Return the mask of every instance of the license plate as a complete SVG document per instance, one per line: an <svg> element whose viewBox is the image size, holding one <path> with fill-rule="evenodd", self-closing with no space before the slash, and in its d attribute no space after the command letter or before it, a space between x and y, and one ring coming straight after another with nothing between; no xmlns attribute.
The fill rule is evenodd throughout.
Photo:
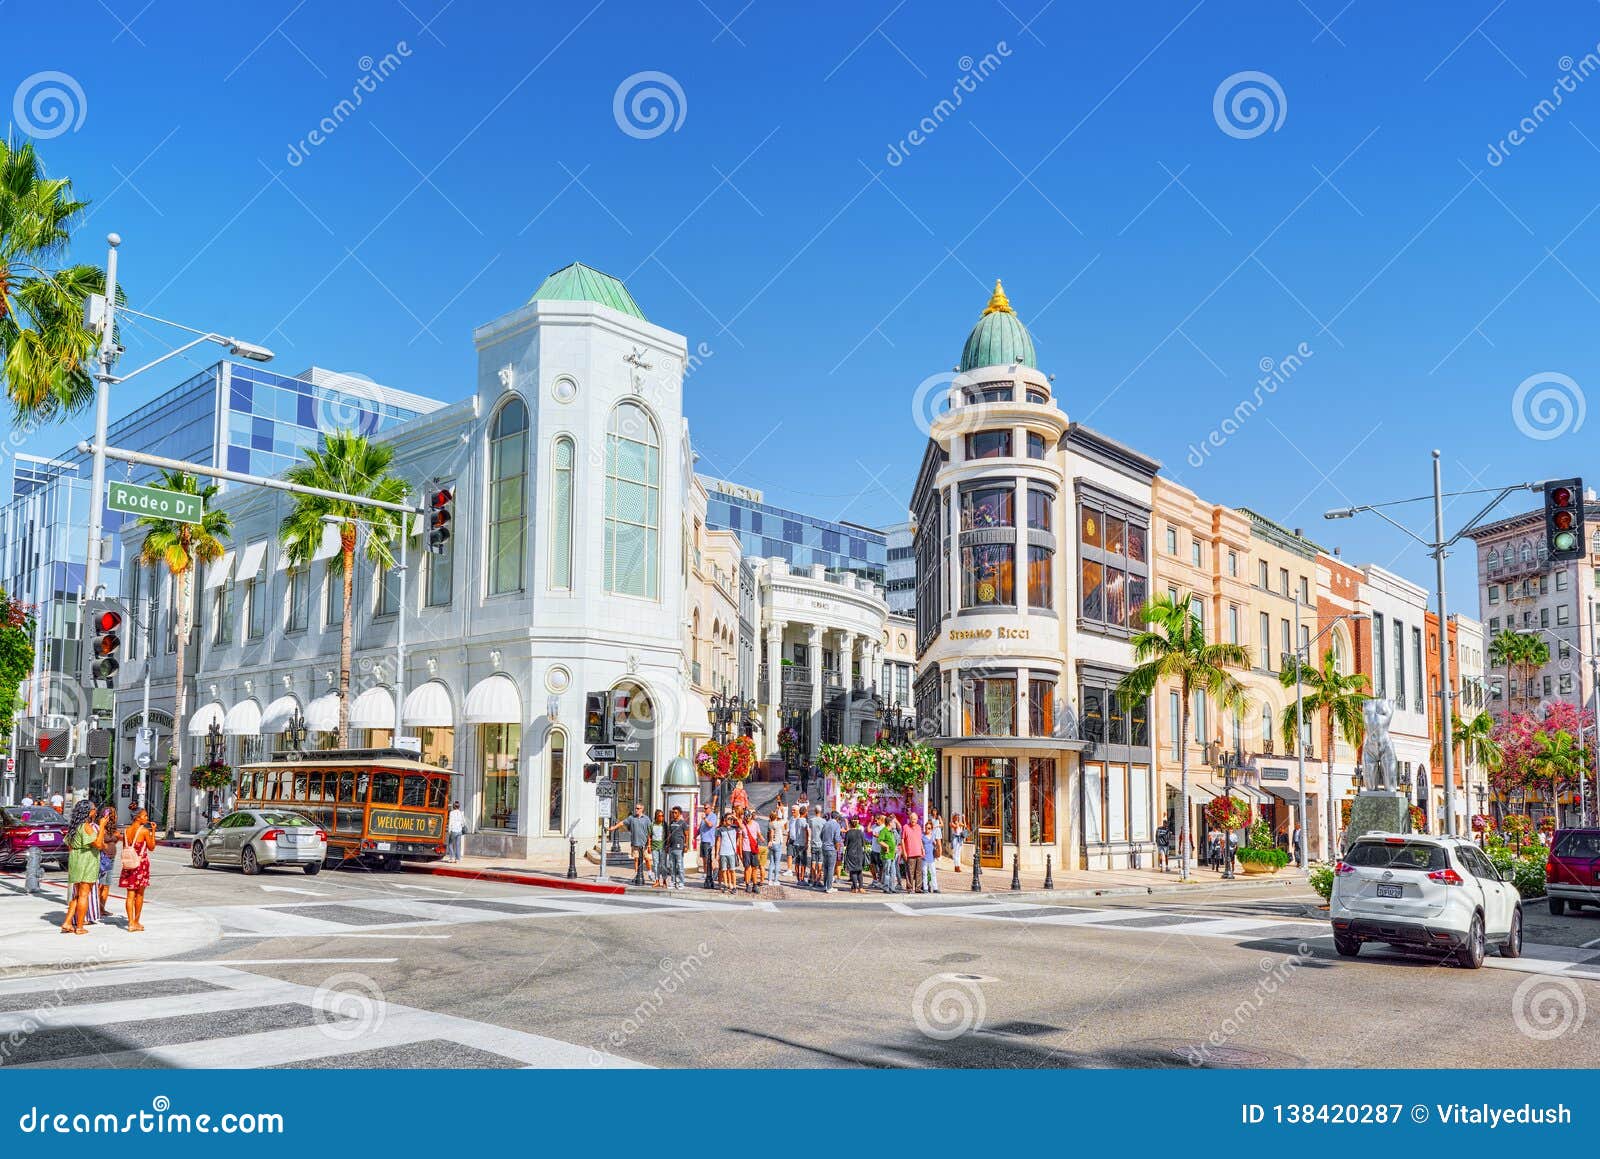
<svg viewBox="0 0 1600 1159"><path fill-rule="evenodd" d="M376 843L374 848L379 851L390 851L392 847L390 843L383 842L385 843Z"/></svg>
<svg viewBox="0 0 1600 1159"><path fill-rule="evenodd" d="M1401 898L1403 895L1403 887L1397 884L1377 884L1377 896L1381 898Z"/></svg>

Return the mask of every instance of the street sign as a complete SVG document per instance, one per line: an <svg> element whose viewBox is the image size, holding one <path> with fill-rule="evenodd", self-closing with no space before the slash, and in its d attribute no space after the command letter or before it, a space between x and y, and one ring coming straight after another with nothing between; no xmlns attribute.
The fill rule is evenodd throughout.
<svg viewBox="0 0 1600 1159"><path fill-rule="evenodd" d="M609 762L617 760L617 746L609 744L597 744L587 747L587 757L588 761Z"/></svg>
<svg viewBox="0 0 1600 1159"><path fill-rule="evenodd" d="M596 790L598 798L604 801L607 801L614 798L617 794L618 782L610 780L603 780L596 783Z"/></svg>
<svg viewBox="0 0 1600 1159"><path fill-rule="evenodd" d="M614 814L614 802L612 798L607 796L599 797L597 802L598 808L598 817L602 820L610 820Z"/></svg>
<svg viewBox="0 0 1600 1159"><path fill-rule="evenodd" d="M204 508L203 501L199 496L182 494L156 487L113 481L108 485L107 506L110 510L135 515L147 515L183 523L198 524L202 521Z"/></svg>
<svg viewBox="0 0 1600 1159"><path fill-rule="evenodd" d="M148 770L153 763L156 744L155 729L148 727L139 727L136 733L134 763L140 770Z"/></svg>

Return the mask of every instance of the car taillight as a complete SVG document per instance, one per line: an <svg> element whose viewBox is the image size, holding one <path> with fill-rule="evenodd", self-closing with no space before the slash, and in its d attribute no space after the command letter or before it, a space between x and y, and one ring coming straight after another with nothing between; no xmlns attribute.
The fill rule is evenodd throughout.
<svg viewBox="0 0 1600 1159"><path fill-rule="evenodd" d="M1547 880L1551 878L1555 877L1558 865L1557 861L1552 857L1547 860L1545 869Z"/></svg>
<svg viewBox="0 0 1600 1159"><path fill-rule="evenodd" d="M1448 885L1456 886L1463 885L1464 879L1453 869L1447 868L1442 870L1430 872L1427 877L1433 881Z"/></svg>
<svg viewBox="0 0 1600 1159"><path fill-rule="evenodd" d="M1336 864L1335 873L1341 876L1351 874L1355 872L1355 867L1341 860Z"/></svg>
<svg viewBox="0 0 1600 1159"><path fill-rule="evenodd" d="M327 839L325 831L320 828L316 830L316 839L320 842L325 843Z"/></svg>
<svg viewBox="0 0 1600 1159"><path fill-rule="evenodd" d="M261 833L261 840L266 841L276 841L282 838L284 834L283 830L279 828L271 828Z"/></svg>

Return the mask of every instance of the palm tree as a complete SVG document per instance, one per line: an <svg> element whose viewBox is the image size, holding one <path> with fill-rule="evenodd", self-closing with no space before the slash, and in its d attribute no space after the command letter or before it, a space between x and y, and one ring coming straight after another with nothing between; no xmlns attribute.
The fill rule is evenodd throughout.
<svg viewBox="0 0 1600 1159"><path fill-rule="evenodd" d="M1336 651L1330 647L1323 653L1320 665L1314 666L1297 655L1288 658L1280 674L1280 684L1287 689L1303 688L1300 698L1301 714L1306 721L1322 713L1325 758L1328 771L1328 787L1331 795L1333 761L1336 735L1353 747L1361 743L1364 732L1363 706L1368 697L1368 678L1362 673L1340 671ZM1280 726L1287 753L1294 753L1299 743L1296 705L1291 703L1283 710ZM1302 834L1309 828L1308 818L1301 818Z"/></svg>
<svg viewBox="0 0 1600 1159"><path fill-rule="evenodd" d="M1523 704L1525 711L1531 695L1532 674L1549 663L1550 655L1548 642L1536 633L1522 633L1512 629L1504 629L1494 637L1490 645L1491 662L1506 668L1508 684L1513 670L1520 672ZM1513 710L1508 687L1507 692L1507 711Z"/></svg>
<svg viewBox="0 0 1600 1159"><path fill-rule="evenodd" d="M1559 796L1562 785L1576 779L1577 771L1584 766L1585 754L1572 734L1562 728L1551 732L1538 732L1533 737L1535 749L1528 762L1529 770L1542 778L1548 778L1550 784L1552 816L1559 826Z"/></svg>
<svg viewBox="0 0 1600 1159"><path fill-rule="evenodd" d="M232 532L231 518L226 511L210 508L209 502L219 489L216 483L200 485L195 475L166 471L158 485L166 490L200 497L203 507L202 522L193 524L152 516L140 516L135 525L147 529L138 555L141 566L164 564L174 579L177 617L176 638L175 703L171 736L177 760L169 776L166 815L166 835L174 835L178 796L185 706L184 664L191 628L191 589L196 563L209 564L221 558L225 551L224 541Z"/></svg>
<svg viewBox="0 0 1600 1159"><path fill-rule="evenodd" d="M0 348L5 390L20 418L44 419L79 409L93 398L93 384L88 365L97 337L84 324L84 303L88 295L104 291L104 272L91 265L59 265L69 245L71 225L87 203L73 199L70 179L48 179L30 141L15 146L0 139Z"/></svg>
<svg viewBox="0 0 1600 1159"><path fill-rule="evenodd" d="M366 557L381 569L394 566L393 546L403 527L399 513L360 502L299 494L280 528L279 538L291 567L308 567L328 525L337 526L341 551L329 564L343 578L338 743L341 748L349 745L349 686L352 661L352 591L358 523L365 523L368 529ZM292 483L388 503L401 503L411 491L407 482L392 473L393 448L347 430L324 436L321 449L306 451L306 460L287 469L283 478Z"/></svg>
<svg viewBox="0 0 1600 1159"><path fill-rule="evenodd" d="M1452 745L1461 755L1464 768L1474 765L1480 765L1486 775L1499 769L1503 762L1503 750L1494 735L1497 722L1487 710L1481 710L1467 722L1452 712ZM1436 766L1442 763L1442 737L1434 739L1430 757Z"/></svg>
<svg viewBox="0 0 1600 1159"><path fill-rule="evenodd" d="M1201 619L1192 612L1193 596L1185 593L1175 599L1170 596L1148 602L1140 612L1146 627L1132 637L1136 667L1122 678L1116 694L1125 703L1135 703L1149 699L1163 680L1177 680L1180 691L1180 799L1183 815L1176 834L1181 880L1188 880L1189 854L1188 737L1194 692L1199 692L1225 712L1243 713L1249 704L1244 685L1229 670L1250 668L1249 648L1235 643L1207 643Z"/></svg>

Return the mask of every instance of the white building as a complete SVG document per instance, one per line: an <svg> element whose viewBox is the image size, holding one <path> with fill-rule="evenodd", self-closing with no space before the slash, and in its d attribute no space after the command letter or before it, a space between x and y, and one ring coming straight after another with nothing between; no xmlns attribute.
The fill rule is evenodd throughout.
<svg viewBox="0 0 1600 1159"><path fill-rule="evenodd" d="M884 528L886 551L885 589L887 602L892 613L903 616L915 616L916 567L912 523L906 522Z"/></svg>
<svg viewBox="0 0 1600 1159"><path fill-rule="evenodd" d="M1399 776L1417 789L1429 783L1432 758L1428 713L1429 665L1426 645L1429 595L1425 589L1377 565L1368 563L1360 568L1364 576L1362 609L1370 614L1372 649L1372 696L1393 700L1396 711L1390 725Z"/></svg>

